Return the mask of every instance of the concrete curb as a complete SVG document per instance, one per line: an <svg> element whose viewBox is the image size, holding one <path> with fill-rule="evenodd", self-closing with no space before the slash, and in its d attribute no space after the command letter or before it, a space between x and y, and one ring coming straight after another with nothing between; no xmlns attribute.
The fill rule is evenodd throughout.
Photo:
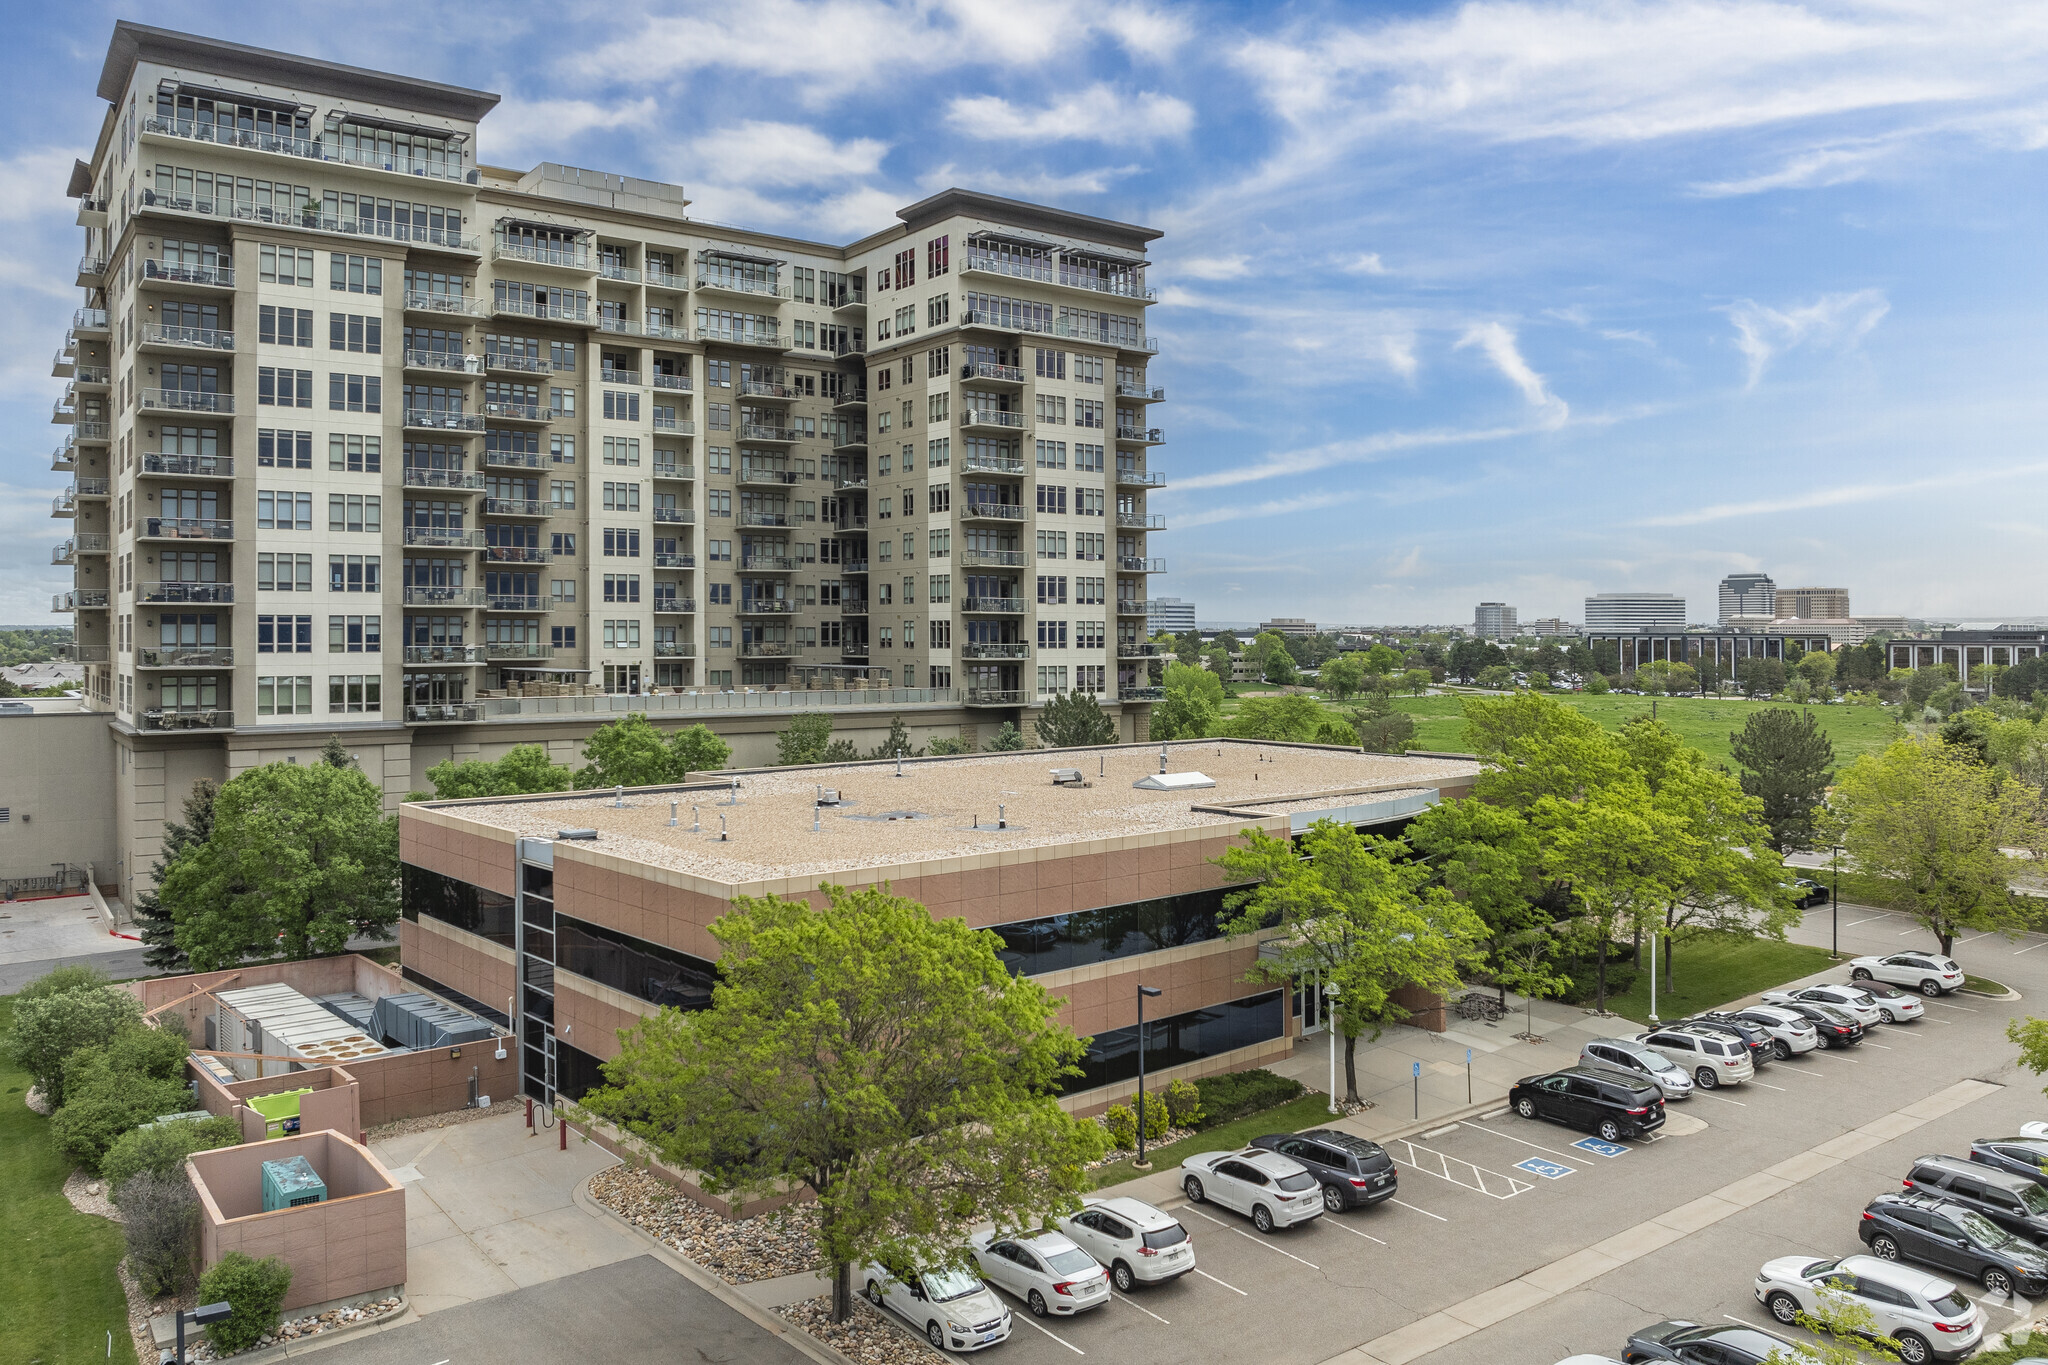
<svg viewBox="0 0 2048 1365"><path fill-rule="evenodd" d="M417 1319L411 1300L400 1293L405 1300L397 1311L369 1321L344 1325L310 1337L246 1351L224 1358L240 1365L262 1365L304 1355L344 1341L394 1328ZM203 1331L188 1328L188 1350L194 1341L204 1339Z"/></svg>
<svg viewBox="0 0 2048 1365"><path fill-rule="evenodd" d="M1976 998L1999 1001L2018 1001L2025 998L2021 994L2008 986L2003 994L1996 994L1976 990L1966 987L1958 988L1957 993L1969 995Z"/></svg>

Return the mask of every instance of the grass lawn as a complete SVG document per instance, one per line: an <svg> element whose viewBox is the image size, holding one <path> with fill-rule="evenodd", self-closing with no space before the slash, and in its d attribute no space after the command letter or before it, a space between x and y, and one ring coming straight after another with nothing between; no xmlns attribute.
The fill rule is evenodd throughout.
<svg viewBox="0 0 2048 1365"><path fill-rule="evenodd" d="M1981 992L1992 995L2004 995L2009 988L1991 979L1965 974L1964 989Z"/></svg>
<svg viewBox="0 0 2048 1365"><path fill-rule="evenodd" d="M1657 1012L1666 1021L1710 1008L1829 968L1830 958L1826 948L1765 939L1749 940L1703 939L1677 945L1673 970L1675 982L1667 978L1659 962ZM1608 1007L1631 1020L1648 1021L1650 980L1646 950L1645 966L1628 992L1609 995Z"/></svg>
<svg viewBox="0 0 2048 1365"><path fill-rule="evenodd" d="M1147 1156L1156 1172L1177 1167L1186 1157L1201 1152L1233 1149L1244 1146L1251 1138L1274 1132L1293 1132L1320 1126L1330 1119L1327 1097L1319 1094L1305 1095L1292 1102L1199 1132L1193 1136L1162 1147L1147 1146ZM1133 1170L1129 1157L1100 1167L1094 1172L1098 1188L1121 1183L1146 1173Z"/></svg>
<svg viewBox="0 0 2048 1365"><path fill-rule="evenodd" d="M72 1167L53 1149L47 1134L48 1121L29 1110L22 1100L29 1083L27 1076L0 1059L0 1245L9 1248L9 1272L0 1282L0 1360L28 1365L78 1365L107 1361L107 1332L113 1332L113 1360L135 1365L134 1349L127 1324L126 1304L114 1270L124 1251L120 1227L110 1222L76 1212L60 1191ZM0 998L0 1032L11 1024L12 998Z"/></svg>
<svg viewBox="0 0 2048 1365"><path fill-rule="evenodd" d="M1734 766L1728 742L1730 734L1741 730L1749 715L1771 703L1708 698L1668 698L1560 693L1553 695L1613 732L1633 716L1650 714L1654 700L1657 718L1668 724L1679 736L1716 762ZM1807 706L1832 741L1838 766L1861 754L1879 751L1894 738L1896 709L1840 705ZM1466 751L1460 699L1454 695L1395 699L1396 708L1417 717L1418 731L1414 748Z"/></svg>

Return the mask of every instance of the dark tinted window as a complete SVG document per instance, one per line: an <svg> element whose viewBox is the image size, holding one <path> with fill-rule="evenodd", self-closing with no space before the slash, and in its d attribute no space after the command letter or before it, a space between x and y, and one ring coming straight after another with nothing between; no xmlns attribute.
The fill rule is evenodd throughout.
<svg viewBox="0 0 2048 1365"><path fill-rule="evenodd" d="M1318 1182L1312 1174L1305 1172L1300 1172L1282 1176L1275 1182L1281 1190L1292 1193L1297 1193L1314 1187Z"/></svg>
<svg viewBox="0 0 2048 1365"><path fill-rule="evenodd" d="M417 922L423 915L485 938L508 948L514 946L514 911L512 898L411 864L402 865L402 912L405 919Z"/></svg>
<svg viewBox="0 0 2048 1365"><path fill-rule="evenodd" d="M1270 991L1145 1023L1147 1070L1185 1064L1281 1036L1286 1022L1281 992ZM1131 1079L1137 1075L1137 1030L1135 1025L1096 1033L1080 1065L1083 1075L1066 1082L1070 1090L1083 1090Z"/></svg>
<svg viewBox="0 0 2048 1365"><path fill-rule="evenodd" d="M553 898L553 869L523 862L521 866L523 885L523 889L529 894Z"/></svg>
<svg viewBox="0 0 2048 1365"><path fill-rule="evenodd" d="M1143 1240L1144 1245L1155 1250L1167 1248L1184 1242L1189 1238L1184 1228L1177 1224L1167 1228L1145 1232Z"/></svg>
<svg viewBox="0 0 2048 1365"><path fill-rule="evenodd" d="M1958 1292L1952 1292L1941 1298L1930 1301L1936 1312L1944 1316L1958 1316L1970 1312L1970 1303Z"/></svg>
<svg viewBox="0 0 2048 1365"><path fill-rule="evenodd" d="M1133 1235L1133 1229L1108 1215L1098 1215L1098 1228L1107 1235L1122 1240L1129 1240Z"/></svg>
<svg viewBox="0 0 2048 1365"><path fill-rule="evenodd" d="M997 954L1017 975L1038 974L1220 938L1225 890L1217 889L990 927L1001 940Z"/></svg>
<svg viewBox="0 0 2048 1365"><path fill-rule="evenodd" d="M685 1009L708 1009L716 976L714 965L704 960L564 915L557 917L557 965L563 970L595 980L657 1005L672 1005Z"/></svg>

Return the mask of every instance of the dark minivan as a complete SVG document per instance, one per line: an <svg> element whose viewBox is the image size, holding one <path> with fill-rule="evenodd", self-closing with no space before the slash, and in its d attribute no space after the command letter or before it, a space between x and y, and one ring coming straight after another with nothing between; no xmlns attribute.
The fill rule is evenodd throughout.
<svg viewBox="0 0 2048 1365"><path fill-rule="evenodd" d="M1546 1118L1592 1132L1610 1143L1624 1136L1643 1136L1662 1126L1665 1119L1664 1099L1657 1085L1646 1079L1638 1081L1606 1068L1573 1066L1548 1074L1522 1078L1509 1093L1510 1106L1523 1118Z"/></svg>
<svg viewBox="0 0 2048 1365"><path fill-rule="evenodd" d="M1252 1138L1249 1145L1274 1151L1301 1164L1322 1183L1324 1209L1332 1213L1377 1203L1396 1194L1398 1174L1389 1154L1376 1142L1336 1130L1318 1129L1295 1134L1274 1134Z"/></svg>

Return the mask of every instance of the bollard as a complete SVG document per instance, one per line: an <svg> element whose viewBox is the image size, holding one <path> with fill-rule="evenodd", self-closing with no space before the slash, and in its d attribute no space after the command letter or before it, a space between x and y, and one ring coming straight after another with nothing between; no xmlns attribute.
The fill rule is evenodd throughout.
<svg viewBox="0 0 2048 1365"><path fill-rule="evenodd" d="M535 1132L534 1109L534 1103L532 1097L528 1096L525 1101L525 1122L531 1136Z"/></svg>
<svg viewBox="0 0 2048 1365"><path fill-rule="evenodd" d="M559 1146L558 1150L566 1152L568 1127L565 1119L558 1116L557 1126L560 1134Z"/></svg>

